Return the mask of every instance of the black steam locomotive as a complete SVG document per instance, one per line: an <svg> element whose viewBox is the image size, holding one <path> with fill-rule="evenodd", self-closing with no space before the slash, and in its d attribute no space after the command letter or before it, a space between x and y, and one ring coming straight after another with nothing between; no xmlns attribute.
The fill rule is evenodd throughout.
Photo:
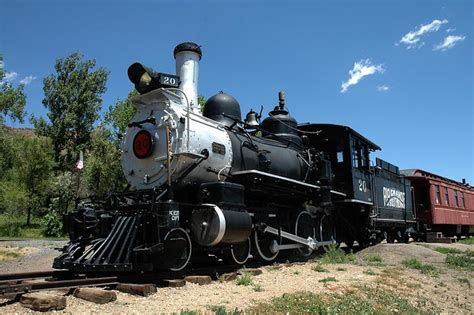
<svg viewBox="0 0 474 315"><path fill-rule="evenodd" d="M181 270L191 263L208 259L223 260L231 264L243 264L250 258L272 262L280 254L308 256L319 248L342 242L351 246L357 241L361 247L386 239L403 241L414 232L415 222L409 181L400 175L397 167L378 159L375 167L370 165L368 153L381 148L349 127L325 124L298 124L286 107L284 93L280 92L278 104L261 123L261 115L251 110L242 121L239 103L232 97L222 92L210 98L205 104L202 113L197 101L197 87L199 64L202 54L200 47L193 43L183 43L175 47L176 75L156 72L138 63L131 65L127 73L140 95L131 99L137 110L124 136L121 159L124 173L133 190L82 203L75 211L65 215L64 226L71 239L54 262L54 267L86 272L101 271L133 272L163 269Z"/></svg>

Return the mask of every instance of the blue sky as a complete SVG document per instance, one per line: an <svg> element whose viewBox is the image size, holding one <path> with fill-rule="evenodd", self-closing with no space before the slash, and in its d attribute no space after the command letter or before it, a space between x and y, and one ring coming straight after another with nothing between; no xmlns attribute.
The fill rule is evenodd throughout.
<svg viewBox="0 0 474 315"><path fill-rule="evenodd" d="M103 108L126 96L132 87L126 75L127 67L137 60L159 71L174 73L173 49L179 42L192 41L202 45L203 55L200 74L200 94L209 97L222 90L237 97L244 115L250 108L259 109L263 104L265 114L276 104L278 90L285 90L289 111L300 122L323 122L349 125L383 148L376 155L403 168L420 168L458 180L464 178L474 184L473 157L474 134L473 129L473 1L194 1L70 1L0 0L0 51L4 57L5 68L14 84L31 81L25 88L28 97L27 112L44 116L42 79L52 72L55 59L79 50L87 58L95 58L98 65L110 70ZM9 123L17 127L30 126L27 121L24 125Z"/></svg>

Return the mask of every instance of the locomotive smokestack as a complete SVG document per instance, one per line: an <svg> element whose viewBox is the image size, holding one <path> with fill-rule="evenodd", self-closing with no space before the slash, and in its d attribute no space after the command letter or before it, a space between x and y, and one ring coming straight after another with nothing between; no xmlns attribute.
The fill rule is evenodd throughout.
<svg viewBox="0 0 474 315"><path fill-rule="evenodd" d="M200 48L196 43L189 42L178 44L174 50L174 55L176 62L176 73L180 78L180 83L179 88L184 91L190 103L191 108L196 109L200 112L200 109L198 103L198 85L199 63L202 56L202 52Z"/></svg>

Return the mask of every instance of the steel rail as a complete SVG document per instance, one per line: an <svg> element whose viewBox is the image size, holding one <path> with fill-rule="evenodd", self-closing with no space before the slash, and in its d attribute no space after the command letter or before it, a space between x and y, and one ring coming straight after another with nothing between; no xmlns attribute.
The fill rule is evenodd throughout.
<svg viewBox="0 0 474 315"><path fill-rule="evenodd" d="M114 277L107 277L89 278L81 279L59 280L54 281L34 282L26 282L17 284L1 285L0 288L0 296L8 294L23 294L31 292L41 291L45 290L68 289L80 287L97 286L115 285L119 283L118 279L115 275Z"/></svg>
<svg viewBox="0 0 474 315"><path fill-rule="evenodd" d="M259 261L244 264L244 265L198 265L194 267L179 271L163 271L151 273L126 273L116 274L104 273L92 274L76 273L66 270L46 271L0 274L0 297L11 295L19 295L31 292L50 290L79 288L80 287L103 286L114 286L120 283L154 283L162 286L167 280L174 279L182 279L187 276L194 275L207 275L214 279L225 273L234 272L240 269L247 268L256 268L268 265L267 263ZM284 260L274 262L284 263Z"/></svg>

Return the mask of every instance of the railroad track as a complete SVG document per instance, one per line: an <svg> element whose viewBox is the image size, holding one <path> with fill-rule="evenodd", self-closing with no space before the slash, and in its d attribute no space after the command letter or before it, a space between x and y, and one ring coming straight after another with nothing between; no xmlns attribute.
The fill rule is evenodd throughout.
<svg viewBox="0 0 474 315"><path fill-rule="evenodd" d="M14 273L0 274L0 298L15 295L19 295L32 292L65 289L71 289L83 287L110 286L114 286L121 283L154 283L160 285L164 284L165 280L180 279L192 275L202 275L211 276L211 278L216 279L222 274L239 270L243 266L235 265L217 265L215 266L206 266L193 268L178 272L165 271L163 272L136 274L76 274L66 270ZM261 267L262 263L257 263L246 264L244 268L254 268Z"/></svg>

